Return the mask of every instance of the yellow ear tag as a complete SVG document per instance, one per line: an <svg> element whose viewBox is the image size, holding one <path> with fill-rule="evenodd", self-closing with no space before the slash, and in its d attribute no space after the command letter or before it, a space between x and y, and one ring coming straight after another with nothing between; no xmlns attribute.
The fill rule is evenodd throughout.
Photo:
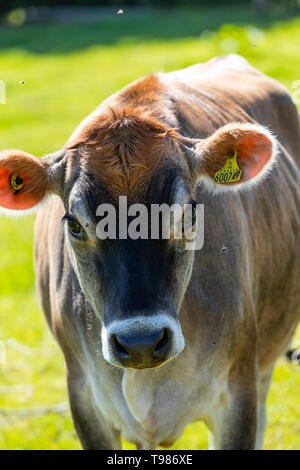
<svg viewBox="0 0 300 470"><path fill-rule="evenodd" d="M226 184L239 181L242 175L242 171L239 167L237 161L237 151L234 151L234 155L232 156L228 156L225 164L222 169L215 173L214 180L217 183L222 184L226 183Z"/></svg>
<svg viewBox="0 0 300 470"><path fill-rule="evenodd" d="M11 187L16 191L18 191L23 188L23 179L20 174L19 174L16 173L11 176L10 181Z"/></svg>

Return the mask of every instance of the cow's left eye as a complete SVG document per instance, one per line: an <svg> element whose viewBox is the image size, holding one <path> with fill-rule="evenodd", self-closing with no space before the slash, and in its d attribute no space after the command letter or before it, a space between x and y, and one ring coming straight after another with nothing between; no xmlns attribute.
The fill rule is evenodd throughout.
<svg viewBox="0 0 300 470"><path fill-rule="evenodd" d="M192 225L194 226L196 222L196 209L197 203L193 201L192 204Z"/></svg>
<svg viewBox="0 0 300 470"><path fill-rule="evenodd" d="M189 224L194 227L194 226L196 222L197 210L197 202L193 200L191 200L189 204L190 204L191 208L189 214Z"/></svg>
<svg viewBox="0 0 300 470"><path fill-rule="evenodd" d="M194 230L194 228L196 223L197 213L197 202L191 199L184 213L184 216L182 220L182 230L183 232L187 231Z"/></svg>

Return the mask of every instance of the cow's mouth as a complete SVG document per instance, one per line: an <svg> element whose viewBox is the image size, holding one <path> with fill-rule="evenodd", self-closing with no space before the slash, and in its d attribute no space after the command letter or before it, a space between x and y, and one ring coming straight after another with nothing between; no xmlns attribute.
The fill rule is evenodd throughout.
<svg viewBox="0 0 300 470"><path fill-rule="evenodd" d="M150 369L157 368L164 364L165 364L165 362L161 362L154 365L150 366L139 367L135 367L134 369L139 370Z"/></svg>

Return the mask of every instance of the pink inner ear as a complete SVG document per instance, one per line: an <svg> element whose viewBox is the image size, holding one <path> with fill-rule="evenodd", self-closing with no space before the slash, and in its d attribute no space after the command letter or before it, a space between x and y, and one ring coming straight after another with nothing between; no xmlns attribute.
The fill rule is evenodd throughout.
<svg viewBox="0 0 300 470"><path fill-rule="evenodd" d="M10 183L10 179L13 173L13 172L9 170L4 168L0 168L0 206L8 209L15 210L24 210L29 209L36 205L42 199L36 194L34 194L27 190L28 178L26 174L21 174L23 181L24 186L21 190L16 192L12 187Z"/></svg>
<svg viewBox="0 0 300 470"><path fill-rule="evenodd" d="M251 132L240 138L237 144L238 162L239 166L243 173L239 183L245 182L253 178L261 172L272 156L272 142L268 137L261 133Z"/></svg>

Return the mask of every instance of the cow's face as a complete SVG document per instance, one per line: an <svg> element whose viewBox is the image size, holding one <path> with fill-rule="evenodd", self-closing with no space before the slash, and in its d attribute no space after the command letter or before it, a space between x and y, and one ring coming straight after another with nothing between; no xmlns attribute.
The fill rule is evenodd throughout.
<svg viewBox="0 0 300 470"><path fill-rule="evenodd" d="M203 177L213 189L235 189L256 180L266 172L274 154L274 140L263 127L240 124L232 124L221 129L207 139L196 141L184 141L150 121L136 133L137 122L125 121L123 117L121 121L126 128L126 136L121 125L110 128L110 134L106 133L104 128L97 134L94 129L70 142L62 152L44 159L39 159L17 151L5 152L0 159L0 205L8 210L23 211L35 206L50 192L58 194L64 203L65 213L64 220L66 241L74 269L84 292L95 312L102 320L102 342L104 358L114 365L139 369L159 366L179 354L184 349L184 340L180 325L179 310L190 278L195 251L187 249L186 231L180 239L177 231L185 215L185 203L191 211L190 230L197 222L195 218L195 189L198 178ZM151 211L153 204L179 205L182 209L182 217L171 223L169 237L163 236L163 223L159 224L158 231L153 239ZM238 166L242 172L239 178L227 184L214 182L216 173L222 169L234 150L238 156ZM140 226L133 236L130 227L134 219L141 212L131 212L132 204L141 203L148 213L145 227ZM111 207L116 217L110 219L111 227L102 223ZM126 196L127 207L120 205L120 196ZM103 233L104 226L108 234L106 239ZM141 239L135 235L141 233Z"/></svg>
<svg viewBox="0 0 300 470"><path fill-rule="evenodd" d="M192 266L194 252L186 249L187 240L183 233L182 239L174 239L174 224L170 224L170 237L163 238L162 219L157 231L158 239L151 239L152 222L151 217L151 206L164 204L168 207L177 204L183 207L185 203L190 203L193 209L193 187L187 178L183 168L178 165L172 165L172 171L156 171L149 181L146 194L137 196L133 200L129 197L115 199L101 181L84 175L85 182L77 181L68 197L68 206L65 225L71 259L83 289L95 311L103 320L102 339L103 351L106 359L116 365L141 368L156 366L176 356L184 347L184 341L179 322L178 313L183 296L188 283ZM131 232L132 225L137 218L129 215L137 203L142 206L146 219L141 218L141 224L145 223L147 227L138 227L145 238L134 239L136 235ZM100 226L108 218L106 213L111 207L116 216L112 221L112 233L106 238L102 237ZM125 236L122 240L120 217L124 218L122 230ZM111 228L106 226L107 231Z"/></svg>

